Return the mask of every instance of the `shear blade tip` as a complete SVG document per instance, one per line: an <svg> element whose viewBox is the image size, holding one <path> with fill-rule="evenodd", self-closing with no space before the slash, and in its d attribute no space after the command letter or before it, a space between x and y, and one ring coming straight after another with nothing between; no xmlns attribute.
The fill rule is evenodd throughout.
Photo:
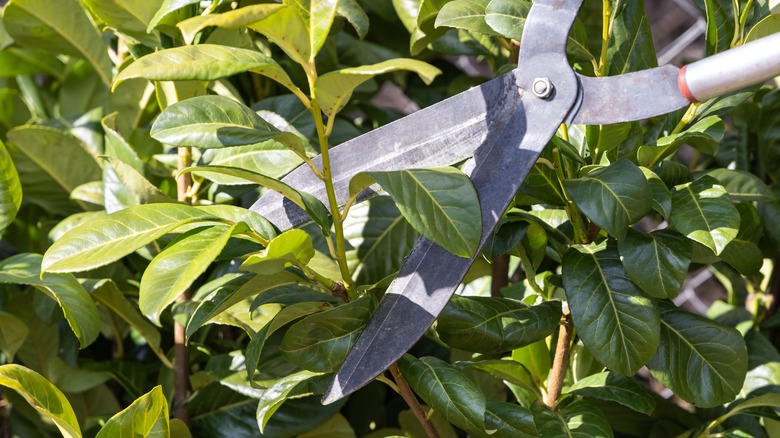
<svg viewBox="0 0 780 438"><path fill-rule="evenodd" d="M327 405L335 402L339 400L345 396L341 388L341 386L337 378L335 378L321 400L322 405Z"/></svg>

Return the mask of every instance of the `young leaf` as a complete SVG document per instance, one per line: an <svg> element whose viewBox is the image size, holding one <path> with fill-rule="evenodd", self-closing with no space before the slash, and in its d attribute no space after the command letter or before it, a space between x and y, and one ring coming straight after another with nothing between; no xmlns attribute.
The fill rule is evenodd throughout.
<svg viewBox="0 0 780 438"><path fill-rule="evenodd" d="M334 19L339 2L338 0L289 0L284 3L296 7L303 18L305 24L308 31L310 52L308 61L313 62L314 58L322 47L327 37Z"/></svg>
<svg viewBox="0 0 780 438"><path fill-rule="evenodd" d="M650 296L657 298L674 298L680 291L691 261L691 244L685 237L675 232L667 230L661 230L646 234L630 229L625 239L619 243L619 250L623 265L630 279Z"/></svg>
<svg viewBox="0 0 780 438"><path fill-rule="evenodd" d="M725 124L718 116L709 116L699 121L691 127L680 133L666 136L658 139L654 145L641 146L637 153L637 159L640 165L651 168L667 157L673 154L684 144L688 144L703 152L714 155L717 150L717 146L724 136L725 130Z"/></svg>
<svg viewBox="0 0 780 438"><path fill-rule="evenodd" d="M599 362L622 375L632 375L652 357L659 344L660 322L656 305L648 298L628 279L621 263L617 249L610 245L606 247L582 246L571 246L562 259L563 281L573 321L584 344Z"/></svg>
<svg viewBox="0 0 780 438"><path fill-rule="evenodd" d="M105 438L127 436L157 437L161 438L170 436L170 430L167 397L163 394L162 386L158 385L148 393L137 399L125 409L110 418L97 434L95 438Z"/></svg>
<svg viewBox="0 0 780 438"><path fill-rule="evenodd" d="M312 378L322 374L309 371L301 371L273 381L263 382L263 386L267 389L262 390L257 407L256 416L257 422L262 434L270 418L285 401L292 390L301 383Z"/></svg>
<svg viewBox="0 0 780 438"><path fill-rule="evenodd" d="M564 187L576 205L594 222L620 241L625 237L628 227L640 219L648 213L652 205L652 190L644 175L636 165L625 159L613 164L593 171L581 178L564 181Z"/></svg>
<svg viewBox="0 0 780 438"><path fill-rule="evenodd" d="M483 434L485 429L484 420L486 405L485 397L478 387L465 376L449 364L439 359L433 357L415 358L407 354L400 359L398 363L400 372L412 388L424 401L449 422L462 429L473 434Z"/></svg>
<svg viewBox="0 0 780 438"><path fill-rule="evenodd" d="M654 356L647 364L653 375L679 397L701 407L714 407L732 401L740 391L747 371L747 351L743 337L737 330L723 326L708 319L677 308L673 304L662 301L659 303L661 314L661 344Z"/></svg>
<svg viewBox="0 0 780 438"><path fill-rule="evenodd" d="M4 144L0 141L0 234L9 225L13 222L20 207L22 199L22 189L18 174L9 154Z"/></svg>
<svg viewBox="0 0 780 438"><path fill-rule="evenodd" d="M350 193L357 194L374 180L390 195L401 213L418 232L456 255L463 257L472 257L477 251L482 234L481 221L472 219L482 217L476 192L468 177L457 169L451 168L439 168L381 172L371 172L360 174L350 182Z"/></svg>
<svg viewBox="0 0 780 438"><path fill-rule="evenodd" d="M326 311L309 316L296 323L288 329L283 338L280 347L282 354L290 363L307 370L318 372L333 372L341 365L368 321L376 305L375 299L369 294L359 299Z"/></svg>
<svg viewBox="0 0 780 438"><path fill-rule="evenodd" d="M737 235L740 223L740 217L727 192L719 182L710 176L704 176L690 183L676 186L673 191L673 208L670 221L678 230L689 238L708 247L718 256L725 248Z"/></svg>
<svg viewBox="0 0 780 438"><path fill-rule="evenodd" d="M516 404L496 401L488 401L485 415L485 426L486 430L495 430L496 432L490 436L496 438L531 438L539 436L535 426L533 416L528 408L523 407Z"/></svg>
<svg viewBox="0 0 780 438"><path fill-rule="evenodd" d="M242 169L236 168L217 166L207 166L205 167L192 167L182 170L182 173L196 172L201 174L216 173L243 179L251 183L258 184L281 193L285 197L303 209L316 224L320 226L322 233L326 236L330 234L330 219L328 210L325 207L318 199L307 193L298 191L281 181L257 173Z"/></svg>
<svg viewBox="0 0 780 438"><path fill-rule="evenodd" d="M246 261L240 266L240 269L260 275L270 275L282 270L290 264L298 267L307 265L314 256L315 252L312 242L311 236L304 231L299 229L292 229L281 234L270 241L266 249L260 254L254 254L248 257Z"/></svg>
<svg viewBox="0 0 780 438"><path fill-rule="evenodd" d="M16 42L27 47L40 49L60 54L72 55L85 59L92 65L102 81L108 85L111 81L113 67L101 35L81 5L77 0L64 0L53 2L46 0L12 0L4 9L3 22L7 31Z"/></svg>
<svg viewBox="0 0 780 438"><path fill-rule="evenodd" d="M0 262L0 283L20 284L31 285L43 292L52 299L60 306L67 321L77 338L81 347L84 348L94 342L100 332L100 318L96 307L90 295L72 274L47 274L41 277L41 256L37 254L23 253L8 258Z"/></svg>
<svg viewBox="0 0 780 438"><path fill-rule="evenodd" d="M194 207L176 204L151 204L133 207L87 222L68 231L50 247L44 256L41 269L45 272L68 272L85 271L109 264L131 253L182 225L198 221L218 222L218 218Z"/></svg>
<svg viewBox="0 0 780 438"><path fill-rule="evenodd" d="M210 205L206 206L197 206L196 208L206 213L217 217L223 222L231 224L243 223L252 231L256 234L254 238L260 242L265 244L276 236L276 232L272 225L266 219L256 212L241 207L229 205Z"/></svg>
<svg viewBox="0 0 780 438"><path fill-rule="evenodd" d="M744 171L719 168L706 172L706 175L710 176L718 180L725 188L731 198L736 201L756 202L772 202L776 199L770 188L756 175Z"/></svg>
<svg viewBox="0 0 780 438"><path fill-rule="evenodd" d="M309 68L309 60L311 56L311 49L310 45L308 27L297 8L289 6L284 6L275 13L249 26L252 29L265 36L280 48L294 61L300 65L305 69Z"/></svg>
<svg viewBox="0 0 780 438"><path fill-rule="evenodd" d="M378 75L400 70L407 70L417 73L426 84L430 84L437 75L442 74L439 69L424 62L412 59L399 58L385 61L376 64L347 68L330 72L318 77L315 83L315 95L322 111L327 117L332 117L342 109L351 96L354 89L366 81Z"/></svg>
<svg viewBox="0 0 780 438"><path fill-rule="evenodd" d="M603 372L588 376L578 381L573 385L569 387L566 393L608 401L619 403L627 407L650 416L653 412L655 408L656 402L654 398L651 394L632 378L623 376L610 372Z"/></svg>
<svg viewBox="0 0 780 438"><path fill-rule="evenodd" d="M139 295L139 307L142 313L156 324L160 326L160 316L163 310L171 304L203 273L219 254L236 228L236 224L232 226L215 225L207 227L195 229L175 241L154 258L145 271L141 280Z"/></svg>
<svg viewBox="0 0 780 438"><path fill-rule="evenodd" d="M443 26L463 29L493 36L502 36L487 24L485 17L486 15L486 8L492 0L453 0L443 6L436 17L435 27Z"/></svg>
<svg viewBox="0 0 780 438"><path fill-rule="evenodd" d="M195 146L199 148L217 148L258 144L273 138L281 132L245 105L223 96L200 96L176 103L166 108L157 118L151 129L151 136L162 143L177 147Z"/></svg>
<svg viewBox="0 0 780 438"><path fill-rule="evenodd" d="M20 365L12 364L0 365L0 385L10 388L18 392L34 409L54 423L65 438L82 438L77 418L69 401L59 389L38 373Z"/></svg>
<svg viewBox="0 0 780 438"><path fill-rule="evenodd" d="M508 299L483 297L466 297L454 296L438 318L436 330L442 341L455 348L472 352L487 353L501 353L525 346L545 338L555 331L561 317L561 304L557 301L548 301L536 306L528 306L521 302Z"/></svg>
<svg viewBox="0 0 780 438"><path fill-rule="evenodd" d="M722 415L712 422L709 428L710 428L722 423L729 418L742 413L746 413L757 408L763 407L780 408L780 394L774 393L767 393L765 394L748 398L744 400L736 402L729 406L728 412ZM768 418L776 419L776 414Z"/></svg>
<svg viewBox="0 0 780 438"><path fill-rule="evenodd" d="M283 5L270 3L272 4L266 4L250 5L218 14L199 15L177 23L187 44L191 44L198 32L208 27L217 27L225 29L235 29L243 27L259 21L277 12Z"/></svg>
<svg viewBox="0 0 780 438"><path fill-rule="evenodd" d="M140 58L119 73L112 84L112 91L124 81L135 78L142 78L152 81L211 81L230 76L242 72L249 71L269 77L289 89L294 93L300 94L300 90L292 83L289 77L282 67L271 58L253 50L243 49L226 46L207 44L179 47L158 51Z"/></svg>

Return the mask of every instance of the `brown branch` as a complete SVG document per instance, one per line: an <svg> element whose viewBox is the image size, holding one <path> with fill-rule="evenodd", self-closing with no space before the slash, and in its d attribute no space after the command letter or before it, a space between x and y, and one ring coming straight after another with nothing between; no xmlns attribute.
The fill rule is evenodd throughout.
<svg viewBox="0 0 780 438"><path fill-rule="evenodd" d="M491 296L496 297L502 297L501 288L508 286L509 274L509 254L504 254L494 258L492 265L492 273Z"/></svg>
<svg viewBox="0 0 780 438"><path fill-rule="evenodd" d="M552 371L550 377L546 403L550 408L554 408L561 394L568 366L571 340L573 329L570 314L566 313L562 318L559 333L554 359Z"/></svg>
<svg viewBox="0 0 780 438"><path fill-rule="evenodd" d="M394 363L388 368L393 377L399 389L400 394L404 399L426 432L429 438L437 438L439 437L438 433L423 411L421 406L405 379L402 376L396 364Z"/></svg>
<svg viewBox="0 0 780 438"><path fill-rule="evenodd" d="M174 320L174 386L173 409L173 416L186 424L189 424L189 414L186 408L185 404L188 397L189 387L189 352L186 343L186 334L185 327L178 322ZM177 183L177 200L180 202L187 202L187 194L192 184L191 174L187 173L179 176ZM179 170L189 167L192 163L191 152L190 148L179 148L179 159L178 166ZM189 298L189 291L186 291L177 298L177 302L186 302Z"/></svg>

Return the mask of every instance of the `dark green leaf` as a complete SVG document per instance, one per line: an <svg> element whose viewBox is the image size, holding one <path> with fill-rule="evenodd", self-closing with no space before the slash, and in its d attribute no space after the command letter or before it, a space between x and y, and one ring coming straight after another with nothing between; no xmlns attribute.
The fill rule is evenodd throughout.
<svg viewBox="0 0 780 438"><path fill-rule="evenodd" d="M531 407L531 411L536 429L540 437L570 437L571 434L565 420L560 415L549 408L540 401L536 401Z"/></svg>
<svg viewBox="0 0 780 438"><path fill-rule="evenodd" d="M390 195L401 213L418 232L456 255L463 257L472 257L477 251L481 237L481 222L472 219L481 217L479 204L474 186L466 175L454 168L439 168L396 171L390 172L372 172L359 175L350 182L350 190L351 194L357 194L374 180Z"/></svg>
<svg viewBox="0 0 780 438"><path fill-rule="evenodd" d="M628 226L637 221L647 214L652 206L652 190L644 175L639 168L628 160L621 160L611 165L595 170L581 178L564 181L564 187L576 205L594 222L610 234L620 240L625 237Z"/></svg>
<svg viewBox="0 0 780 438"><path fill-rule="evenodd" d="M398 363L400 372L414 390L424 401L449 422L466 431L475 434L483 434L485 429L484 422L486 403L484 395L471 381L456 369L447 363L437 358L429 357L417 359L407 354Z"/></svg>
<svg viewBox="0 0 780 438"><path fill-rule="evenodd" d="M702 119L681 133L669 135L658 139L655 144L640 147L637 154L637 159L640 165L650 168L652 168L666 158L677 152L682 145L687 144L694 147L704 153L715 155L718 144L723 138L725 131L725 125L719 116L710 116Z"/></svg>
<svg viewBox="0 0 780 438"><path fill-rule="evenodd" d="M29 328L23 320L12 314L4 311L0 311L0 351L7 356L9 361L13 361L15 355L17 351L26 340L29 333ZM0 264L0 268L4 266Z"/></svg>
<svg viewBox="0 0 780 438"><path fill-rule="evenodd" d="M526 368L521 364L512 360L484 360L476 362L458 362L454 365L461 369L467 367L483 371L501 380L516 386L538 399L542 399L542 394L538 386Z"/></svg>
<svg viewBox="0 0 780 438"><path fill-rule="evenodd" d="M660 302L661 314L661 344L648 366L654 376L681 398L701 407L713 407L732 401L741 389L747 370L747 351L744 340L739 332L732 328L724 327L712 321L677 308L673 305L665 302Z"/></svg>
<svg viewBox="0 0 780 438"><path fill-rule="evenodd" d="M579 400L568 405L560 411L560 415L564 418L566 422L572 438L581 438L604 437L611 438L613 435L612 429L608 420L598 408L585 401Z"/></svg>
<svg viewBox="0 0 780 438"><path fill-rule="evenodd" d="M723 5L722 0L704 0L707 21L706 38L706 47L707 55L712 55L729 49L735 33L734 21L731 8L727 10Z"/></svg>
<svg viewBox="0 0 780 438"><path fill-rule="evenodd" d="M763 260L764 256L761 250L757 245L763 233L763 228L758 211L751 203L739 203L735 205L740 215L740 224L737 236L732 240L728 244L720 255L721 259L728 263L736 269L743 275L751 275L759 271L763 264Z"/></svg>
<svg viewBox="0 0 780 438"><path fill-rule="evenodd" d="M484 353L497 353L504 352L525 346L545 338L555 331L561 317L561 304L557 301L549 301L536 306L529 306L521 302L503 298L471 297L454 296L439 317L436 328L441 340L453 347L463 350Z"/></svg>
<svg viewBox="0 0 780 438"><path fill-rule="evenodd" d="M644 1L628 1L624 2L610 2L617 7L612 12L614 16L610 25L611 37L607 54L607 66L606 71L608 75L616 75L653 68L657 66L655 51L651 34L650 22L645 12Z"/></svg>
<svg viewBox="0 0 780 438"><path fill-rule="evenodd" d="M170 430L168 410L168 402L163 392L162 387L158 385L153 390L137 399L129 406L109 419L96 436L96 438L105 438L123 436L141 436L145 437L162 438L170 436Z"/></svg>
<svg viewBox="0 0 780 438"><path fill-rule="evenodd" d="M689 238L702 244L709 248L717 254L721 253L724 249L737 235L740 223L740 217L725 189L713 177L703 176L695 181L675 187L673 191L673 208L670 221L678 230Z"/></svg>
<svg viewBox="0 0 780 438"><path fill-rule="evenodd" d="M489 436L497 438L530 438L538 436L532 415L529 409L515 404L495 401L488 402L485 417L485 428L488 430L496 430L496 432Z"/></svg>
<svg viewBox="0 0 780 438"><path fill-rule="evenodd" d="M641 233L632 229L628 233L625 239L619 243L619 250L623 265L630 279L645 292L654 298L673 298L679 293L691 262L691 244L685 237L675 232L667 230L656 231L649 234Z"/></svg>
<svg viewBox="0 0 780 438"><path fill-rule="evenodd" d="M337 15L345 18L352 26L355 30L358 36L362 39L366 36L369 26L369 19L367 15L363 10L360 4L355 0L340 0L336 11Z"/></svg>
<svg viewBox="0 0 780 438"><path fill-rule="evenodd" d="M616 247L573 246L565 253L562 263L564 285L574 323L584 344L600 363L623 375L632 375L652 357L659 344L660 322L656 305L639 290L629 279L623 268Z"/></svg>
<svg viewBox="0 0 780 438"><path fill-rule="evenodd" d="M672 198L671 193L662 179L652 171L643 167L639 167L642 171L647 179L651 189L653 198L653 209L667 219L668 219L671 213L672 205Z"/></svg>
<svg viewBox="0 0 780 438"><path fill-rule="evenodd" d="M604 372L585 377L569 387L566 393L608 401L619 403L632 409L647 415L652 415L656 404L655 400L651 394L632 378L623 376L610 372Z"/></svg>
<svg viewBox="0 0 780 438"><path fill-rule="evenodd" d="M731 198L736 201L761 202L771 202L776 199L770 188L756 175L744 171L719 168L706 172L706 175L710 176L718 180L725 188Z"/></svg>
<svg viewBox="0 0 780 438"><path fill-rule="evenodd" d="M292 363L304 369L321 372L331 372L337 370L353 346L372 313L376 304L373 297L369 295L327 311L309 316L291 326L285 334L280 347L284 357Z"/></svg>

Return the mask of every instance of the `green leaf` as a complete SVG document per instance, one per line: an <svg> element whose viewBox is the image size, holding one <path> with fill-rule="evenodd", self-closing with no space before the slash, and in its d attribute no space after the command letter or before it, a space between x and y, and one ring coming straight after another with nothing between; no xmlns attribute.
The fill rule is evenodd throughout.
<svg viewBox="0 0 780 438"><path fill-rule="evenodd" d="M169 437L170 432L168 402L163 392L162 387L158 385L148 393L137 399L126 408L109 419L97 434L95 438L104 438L124 436L139 436L157 438Z"/></svg>
<svg viewBox="0 0 780 438"><path fill-rule="evenodd" d="M656 305L639 290L628 278L621 263L617 249L612 246L572 246L564 255L562 263L563 281L574 324L584 344L597 360L612 370L624 375L632 375L652 357L659 344L660 322Z"/></svg>
<svg viewBox="0 0 780 438"><path fill-rule="evenodd" d="M737 235L740 223L739 213L733 204L728 194L722 185L712 177L703 176L693 182L677 186L673 189L673 208L670 221L678 230L689 238L702 244L709 248L717 254L721 253L725 248Z"/></svg>
<svg viewBox="0 0 780 438"><path fill-rule="evenodd" d="M725 131L725 125L719 116L709 116L699 121L691 127L680 133L666 136L658 139L654 145L641 146L637 153L637 159L639 164L648 168L652 168L666 158L677 152L682 145L687 144L694 147L702 152L712 155L716 153L718 144L723 138Z"/></svg>
<svg viewBox="0 0 780 438"><path fill-rule="evenodd" d="M330 72L318 77L315 83L315 94L321 109L326 116L332 117L344 107L350 98L354 89L366 81L378 75L400 70L408 70L418 74L425 84L430 84L437 75L442 74L439 69L427 63L413 59L399 58L385 61L375 64L346 68Z"/></svg>
<svg viewBox="0 0 780 438"><path fill-rule="evenodd" d="M168 15L184 7L192 4L199 3L199 0L163 0L157 9L154 15L148 24L147 31L148 32L157 27L162 20Z"/></svg>
<svg viewBox="0 0 780 438"><path fill-rule="evenodd" d="M277 141L271 140L260 144L217 149L204 150L200 163L215 166L239 168L247 170L274 178L281 178L303 163L301 157L287 147ZM208 179L222 185L237 185L246 184L245 180L218 174L209 174Z"/></svg>
<svg viewBox="0 0 780 438"><path fill-rule="evenodd" d="M677 308L671 303L659 302L661 313L661 344L648 366L654 376L681 398L700 407L714 407L732 401L741 389L747 370L747 351L744 339L738 331Z"/></svg>
<svg viewBox="0 0 780 438"><path fill-rule="evenodd" d="M360 4L355 0L339 0L337 10L336 12L338 16L344 17L352 26L355 30L360 39L365 38L369 28L369 19L367 15L363 10Z"/></svg>
<svg viewBox="0 0 780 438"><path fill-rule="evenodd" d="M14 364L0 365L0 385L10 388L16 391L37 411L52 421L65 438L81 438L81 433L76 416L68 400L60 390L39 374L25 367Z"/></svg>
<svg viewBox="0 0 780 438"><path fill-rule="evenodd" d="M140 314L137 304L130 302L118 289L115 283L111 280L106 279L97 281L91 285L91 295L98 302L115 313L138 332L145 340L150 349L156 353L159 358L167 357L161 346L161 336L159 331Z"/></svg>
<svg viewBox="0 0 780 438"><path fill-rule="evenodd" d="M360 174L350 182L350 193L354 196L370 184L373 178L392 198L401 213L418 232L456 255L463 257L471 257L477 252L481 237L481 221L473 219L482 217L476 192L469 178L459 170L452 168L440 168L379 172L371 172Z"/></svg>
<svg viewBox="0 0 780 438"><path fill-rule="evenodd" d="M100 332L100 319L95 305L90 295L72 274L48 274L41 276L41 256L37 254L24 253L7 258L0 263L0 283L22 284L31 285L43 292L59 305L69 325L78 339L81 348L84 348L94 342Z"/></svg>
<svg viewBox="0 0 780 438"><path fill-rule="evenodd" d="M545 341L539 341L527 346L517 349L512 352L512 360L524 366L528 371L536 382L540 384L546 380L552 367L550 356L550 351Z"/></svg>
<svg viewBox="0 0 780 438"><path fill-rule="evenodd" d="M620 241L625 237L628 227L646 215L652 207L652 190L643 173L636 165L624 159L606 167L600 168L593 171L581 178L564 181L564 187L576 205L594 222Z"/></svg>
<svg viewBox="0 0 780 438"><path fill-rule="evenodd" d="M229 205L209 205L195 207L204 212L219 218L223 222L232 224L236 224L240 222L248 226L255 234L254 239L260 241L264 244L271 239L276 236L276 232L272 225L266 219L256 212L241 207Z"/></svg>
<svg viewBox="0 0 780 438"><path fill-rule="evenodd" d="M485 429L484 420L486 405L485 397L476 385L451 365L439 359L432 357L417 359L407 354L402 357L398 363L400 372L415 392L444 419L467 432L474 434L483 434Z"/></svg>
<svg viewBox="0 0 780 438"><path fill-rule="evenodd" d="M509 0L491 0L487 6L485 12L485 21L490 27L501 35L518 40L521 40L525 22L531 7L531 2L524 0L519 1Z"/></svg>
<svg viewBox="0 0 780 438"><path fill-rule="evenodd" d="M655 398L643 387L632 378L623 376L610 372L604 372L588 376L578 381L564 392L566 393L618 403L634 410L651 416L656 406Z"/></svg>
<svg viewBox="0 0 780 438"><path fill-rule="evenodd" d="M208 27L216 27L226 29L238 29L259 21L277 12L283 5L270 3L272 4L266 4L250 5L218 14L199 15L177 23L187 44L191 44L198 32Z"/></svg>
<svg viewBox="0 0 780 438"><path fill-rule="evenodd" d="M187 173L194 172L202 174L215 173L226 175L242 179L252 183L261 185L278 192L303 209L309 216L312 220L320 226L322 233L326 236L330 234L330 223L329 212L322 203L318 199L307 193L297 191L285 183L267 176L246 170L237 168L217 166L207 166L205 167L192 167L182 170L181 173Z"/></svg>
<svg viewBox="0 0 780 438"><path fill-rule="evenodd" d="M724 8L721 0L704 0L706 14L707 24L705 40L706 42L706 52L708 56L727 50L731 47L731 43L735 33L734 19L730 16L729 12Z"/></svg>
<svg viewBox="0 0 780 438"><path fill-rule="evenodd" d="M197 208L178 204L153 204L133 207L87 222L68 231L50 247L44 256L41 270L45 272L69 272L90 270L116 261L184 224L199 221L217 222L217 218Z"/></svg>
<svg viewBox="0 0 780 438"><path fill-rule="evenodd" d="M303 19L308 33L310 50L309 61L313 62L315 57L322 47L327 37L334 19L339 2L338 0L286 0L285 4L295 6Z"/></svg>
<svg viewBox="0 0 780 438"><path fill-rule="evenodd" d="M296 323L288 329L283 338L280 347L283 355L290 363L307 370L318 372L331 372L336 371L344 360L368 321L376 305L375 300L370 294L359 299L327 311L309 316Z"/></svg>
<svg viewBox="0 0 780 438"><path fill-rule="evenodd" d="M498 353L508 351L525 346L545 338L554 332L558 327L561 316L561 303L557 301L550 301L534 306L529 306L519 301L501 298L453 296L438 319L436 330L441 340L453 347L463 350L482 353Z"/></svg>
<svg viewBox="0 0 780 438"><path fill-rule="evenodd" d="M349 215L344 222L344 231L345 237L349 243L347 253L347 261L356 285L373 284L397 272L400 268L406 255L410 252L419 235L400 213L390 197L386 196L379 196L360 204L355 205L349 210Z"/></svg>
<svg viewBox="0 0 780 438"><path fill-rule="evenodd" d="M613 437L613 432L608 420L598 408L583 400L578 400L568 405L561 410L560 414L566 421L569 434L572 438Z"/></svg>
<svg viewBox="0 0 780 438"><path fill-rule="evenodd" d="M282 67L271 58L253 50L243 49L211 44L199 44L201 45L179 47L158 51L140 58L119 73L112 84L112 91L124 81L135 78L142 78L152 81L212 81L246 71L250 71L271 78L295 93L300 94L300 90L292 83L289 77Z"/></svg>
<svg viewBox="0 0 780 438"><path fill-rule="evenodd" d="M105 154L120 161L125 164L131 167L140 174L144 174L144 163L137 153L125 140L117 130L117 123L120 123L120 113L117 110L101 119L101 125L105 134Z"/></svg>
<svg viewBox="0 0 780 438"><path fill-rule="evenodd" d="M454 365L461 369L467 367L485 372L503 381L516 386L520 388L537 399L542 399L542 394L538 384L534 380L525 366L513 360L485 360L476 362L458 362Z"/></svg>
<svg viewBox="0 0 780 438"><path fill-rule="evenodd" d="M756 273L762 268L764 255L758 245L760 239L763 233L763 227L757 210L752 203L737 203L735 206L739 213L740 217L740 224L737 236L732 240L729 243L720 255L721 259L728 263L736 269L743 275L748 276Z"/></svg>
<svg viewBox="0 0 780 438"><path fill-rule="evenodd" d="M156 120L151 129L151 136L162 143L177 147L195 146L202 148L219 148L233 146L253 145L272 139L281 132L267 122L251 109L242 104L223 96L201 96L182 101L167 107Z"/></svg>
<svg viewBox="0 0 780 438"><path fill-rule="evenodd" d="M690 242L678 233L668 230L661 230L646 234L631 229L624 240L619 243L620 256L626 272L631 280L645 292L649 295L656 298L675 298L681 289L690 265L692 248Z"/></svg>
<svg viewBox="0 0 780 438"><path fill-rule="evenodd" d="M298 267L306 266L315 254L311 236L304 231L299 229L293 229L280 234L271 241L263 252L249 256L239 269L261 275L270 275L281 271L291 264Z"/></svg>
<svg viewBox="0 0 780 438"><path fill-rule="evenodd" d="M728 411L726 414L722 415L712 422L710 427L722 423L729 418L736 415L749 413L751 411L755 411L755 408L765 407L780 408L780 394L774 393L768 393L761 395L736 402L730 406Z"/></svg>
<svg viewBox="0 0 780 438"><path fill-rule="evenodd" d="M515 404L496 401L488 401L485 416L485 426L486 430L495 430L496 432L490 436L496 438L532 438L538 436L532 415L529 409Z"/></svg>
<svg viewBox="0 0 780 438"><path fill-rule="evenodd" d="M723 168L719 168L706 172L707 175L716 179L723 185L731 198L736 201L757 202L771 202L776 199L770 188L756 175L740 170L734 170Z"/></svg>
<svg viewBox="0 0 780 438"><path fill-rule="evenodd" d="M486 9L491 0L454 0L444 5L439 12L436 18L435 25L437 27L443 26L463 29L494 36L502 36L486 23Z"/></svg>
<svg viewBox="0 0 780 438"><path fill-rule="evenodd" d="M151 47L156 47L160 45L159 36L154 33L148 33L147 29L152 19L164 0L83 0L84 5L105 24L141 43Z"/></svg>
<svg viewBox="0 0 780 438"><path fill-rule="evenodd" d="M607 75L616 75L648 69L658 66L650 28L650 22L645 12L644 1L629 1L627 2L612 2L619 5L613 12L614 17L611 21L610 28L612 38L610 40L607 55Z"/></svg>
<svg viewBox="0 0 780 438"><path fill-rule="evenodd" d="M192 285L195 280L202 274L220 253L231 236L236 230L236 224L232 226L225 226L217 225L195 229L176 240L155 257L144 272L141 281L139 293L139 307L142 313L159 326L161 313Z"/></svg>
<svg viewBox="0 0 780 438"><path fill-rule="evenodd" d="M0 141L0 233L13 222L21 205L22 197L22 189L18 174L9 154L4 144Z"/></svg>
<svg viewBox="0 0 780 438"><path fill-rule="evenodd" d="M10 313L4 311L0 311L0 351L7 356L9 361L13 361L15 355L18 350L26 340L29 333L29 329L25 321Z"/></svg>
<svg viewBox="0 0 780 438"><path fill-rule="evenodd" d="M654 172L644 167L639 167L642 171L647 179L651 189L653 198L653 209L664 217L668 219L671 213L672 205L672 197L671 192L667 187L663 180Z"/></svg>
<svg viewBox="0 0 780 438"><path fill-rule="evenodd" d="M270 418L276 411L286 400L291 391L302 382L322 374L309 371L301 371L276 380L265 383L266 388L262 393L259 400L256 413L257 422L262 433Z"/></svg>
<svg viewBox="0 0 780 438"><path fill-rule="evenodd" d="M531 406L531 410L533 417L536 429L540 437L570 437L571 434L565 421L559 413L553 411L539 400Z"/></svg>
<svg viewBox="0 0 780 438"><path fill-rule="evenodd" d="M87 60L94 68L103 82L107 85L111 83L113 66L107 52L107 46L103 41L102 36L77 0L64 0L53 3L47 0L13 0L4 8L3 21L6 29L16 42L27 47L45 50L59 54L73 55Z"/></svg>
<svg viewBox="0 0 780 438"><path fill-rule="evenodd" d="M288 6L285 6L277 12L249 26L252 29L265 36L280 48L294 61L306 69L308 68L311 55L308 27L297 8Z"/></svg>

